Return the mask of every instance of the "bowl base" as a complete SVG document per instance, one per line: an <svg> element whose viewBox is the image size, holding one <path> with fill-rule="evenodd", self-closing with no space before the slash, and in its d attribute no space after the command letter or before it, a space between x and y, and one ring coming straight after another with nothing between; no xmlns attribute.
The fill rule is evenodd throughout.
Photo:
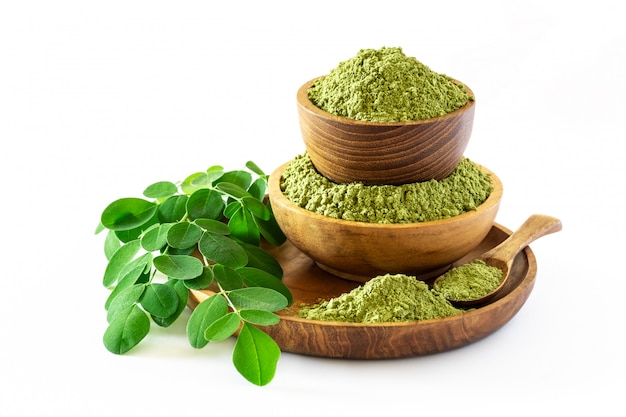
<svg viewBox="0 0 626 417"><path fill-rule="evenodd" d="M321 269L337 277L348 280L364 283L376 277L376 275L367 274L369 275L356 274L343 271L337 269L323 264L319 262L315 261L315 264ZM410 276L414 276L421 281L428 281L441 275L448 271L452 267L452 263L447 265L440 267L423 271L415 272L395 272L391 274L402 273ZM383 275L387 272L382 272L378 275Z"/></svg>

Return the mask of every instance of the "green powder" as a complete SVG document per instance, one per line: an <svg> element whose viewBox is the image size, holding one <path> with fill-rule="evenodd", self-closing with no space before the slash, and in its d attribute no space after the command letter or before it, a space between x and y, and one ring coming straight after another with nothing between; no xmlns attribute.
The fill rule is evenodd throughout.
<svg viewBox="0 0 626 417"><path fill-rule="evenodd" d="M407 57L399 47L389 48L384 47L378 50L370 49L363 49L354 57L341 63L327 75L316 82L308 91L309 98L318 107L332 114L358 120L390 122L422 120L445 115L458 109L474 98L467 93L464 86L455 84L448 76L434 72L428 67L412 57Z"/></svg>
<svg viewBox="0 0 626 417"><path fill-rule="evenodd" d="M496 267L490 266L481 260L474 260L472 262L453 268L439 278L433 289L444 297L451 300L472 300L486 295L498 287L501 281L503 276L502 270Z"/></svg>
<svg viewBox="0 0 626 417"><path fill-rule="evenodd" d="M316 320L368 323L389 322L402 322L443 318L463 313L465 310L455 308L448 300L429 289L427 284L413 277L401 274L392 275L386 274L374 278L350 292L312 306L302 306L299 312L299 317Z"/></svg>
<svg viewBox="0 0 626 417"><path fill-rule="evenodd" d="M444 179L398 185L367 185L360 183L338 184L329 180L315 169L307 153L293 159L284 171L281 181L281 188L286 198L303 208L329 217L346 220L375 223L411 223L437 220L456 216L475 209L487 199L493 188L489 175L480 170L476 164L464 157L452 173Z"/></svg>

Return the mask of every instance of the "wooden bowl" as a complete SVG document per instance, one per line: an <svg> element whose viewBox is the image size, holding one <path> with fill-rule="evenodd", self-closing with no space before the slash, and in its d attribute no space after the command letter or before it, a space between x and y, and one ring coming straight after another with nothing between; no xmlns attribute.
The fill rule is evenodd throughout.
<svg viewBox="0 0 626 417"><path fill-rule="evenodd" d="M340 183L361 182L367 184L399 184L446 178L454 169L464 154L471 135L475 110L475 101L471 100L462 108L443 116L425 120L405 122L375 122L355 120L334 115L319 108L311 102L308 96L308 90L318 78L303 84L297 92L298 115L303 141L314 165L325 177ZM473 92L466 86L467 93L473 96Z"/></svg>
<svg viewBox="0 0 626 417"><path fill-rule="evenodd" d="M270 174L268 194L276 220L290 242L296 247L315 261L320 268L336 276L355 281L364 282L378 275L389 273L405 273L425 280L444 273L451 264L466 255L483 240L491 228L498 210L503 191L501 182L495 174L484 167L479 168L489 174L494 188L487 200L475 210L450 218L428 222L401 224L378 224L337 219L315 213L300 207L285 197L280 187L282 174L289 163L285 163Z"/></svg>

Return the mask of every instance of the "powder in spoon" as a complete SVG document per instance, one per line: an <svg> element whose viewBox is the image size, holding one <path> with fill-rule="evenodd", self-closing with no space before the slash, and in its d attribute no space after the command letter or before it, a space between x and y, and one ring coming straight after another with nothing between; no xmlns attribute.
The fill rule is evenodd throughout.
<svg viewBox="0 0 626 417"><path fill-rule="evenodd" d="M471 300L479 298L488 294L497 288L503 277L503 271L499 268L487 265L483 260L476 260L451 269L439 278L437 282L433 285L433 290L449 300Z"/></svg>
<svg viewBox="0 0 626 417"><path fill-rule="evenodd" d="M465 310L454 307L449 301L442 296L430 290L427 284L413 277L402 274L386 274L374 278L349 292L332 299L323 301L318 304L300 307L299 317L316 320L369 323L388 322L400 322L443 318L463 313Z"/></svg>
<svg viewBox="0 0 626 417"><path fill-rule="evenodd" d="M480 169L478 165L464 157L450 175L444 179L398 185L367 185L360 183L334 183L317 171L312 163L308 154L304 153L293 159L283 172L281 180L281 189L286 198L301 207L316 213L339 219L375 223L413 223L437 220L456 216L474 210L488 198L493 188L489 175Z"/></svg>
<svg viewBox="0 0 626 417"><path fill-rule="evenodd" d="M309 99L318 107L332 114L358 120L390 122L422 120L445 115L458 109L474 98L467 93L464 86L454 83L447 75L436 73L413 57L407 57L399 47L377 49L362 49L352 58L340 63L324 77L319 79L308 90Z"/></svg>

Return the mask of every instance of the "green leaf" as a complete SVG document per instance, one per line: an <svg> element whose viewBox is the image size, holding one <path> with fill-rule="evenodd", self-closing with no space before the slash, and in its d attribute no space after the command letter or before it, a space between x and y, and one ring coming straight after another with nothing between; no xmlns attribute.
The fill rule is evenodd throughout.
<svg viewBox="0 0 626 417"><path fill-rule="evenodd" d="M241 170L233 170L225 173L218 178L214 183L215 187L216 185L224 183L228 183L239 187L245 191L249 187L252 182L252 176L249 172Z"/></svg>
<svg viewBox="0 0 626 417"><path fill-rule="evenodd" d="M145 232L141 239L141 244L143 248L147 251L154 251L161 250L167 243L167 235L169 230L175 223L166 223L164 224L156 225Z"/></svg>
<svg viewBox="0 0 626 417"><path fill-rule="evenodd" d="M107 260L110 260L115 251L121 247L122 243L115 233L114 231L109 230L106 236L104 245L104 249L105 255Z"/></svg>
<svg viewBox="0 0 626 417"><path fill-rule="evenodd" d="M170 286L159 283L153 283L146 286L146 288L139 301L144 309L153 316L164 318L171 316L177 310L179 298L175 290Z"/></svg>
<svg viewBox="0 0 626 417"><path fill-rule="evenodd" d="M201 261L193 256L185 255L161 255L156 257L155 257L153 261L155 268L167 276L176 279L185 280L199 277L203 272L203 265Z"/></svg>
<svg viewBox="0 0 626 417"><path fill-rule="evenodd" d="M124 290L136 284L147 282L149 275L144 272L144 267L140 265L130 270L121 276L117 284L111 292L105 303L105 309L108 310L113 300Z"/></svg>
<svg viewBox="0 0 626 417"><path fill-rule="evenodd" d="M250 160L251 161L247 161L245 165L246 167L247 168L256 174L260 176L265 176L265 174L261 168L254 162Z"/></svg>
<svg viewBox="0 0 626 417"><path fill-rule="evenodd" d="M274 313L262 310L242 310L239 312L242 319L252 324L265 326L274 325L280 321L280 317Z"/></svg>
<svg viewBox="0 0 626 417"><path fill-rule="evenodd" d="M270 219L271 213L267 207L263 203L257 199L253 197L243 197L242 202L245 208L252 214L256 217L266 221Z"/></svg>
<svg viewBox="0 0 626 417"><path fill-rule="evenodd" d="M107 312L107 320L109 323L113 321L118 314L127 310L131 306L137 303L141 297L145 289L145 285L141 284L136 284L126 288L119 292L117 296L110 302Z"/></svg>
<svg viewBox="0 0 626 417"><path fill-rule="evenodd" d="M230 234L230 230L227 224L221 221L212 219L197 219L193 221L197 226L201 227L203 230L219 234L226 235Z"/></svg>
<svg viewBox="0 0 626 417"><path fill-rule="evenodd" d="M257 178L247 190L252 196L261 202L263 201L267 192L267 181L263 178Z"/></svg>
<svg viewBox="0 0 626 417"><path fill-rule="evenodd" d="M234 213L241 209L243 205L240 201L236 200L229 202L224 210L224 217L228 218L228 219L232 217Z"/></svg>
<svg viewBox="0 0 626 417"><path fill-rule="evenodd" d="M216 294L201 302L196 306L188 320L186 329L188 338L191 346L198 349L207 345L208 341L204 336L206 329L215 321L227 314L228 310L228 304L222 295Z"/></svg>
<svg viewBox="0 0 626 417"><path fill-rule="evenodd" d="M125 267L129 264L139 251L141 247L140 240L135 240L127 243L119 248L111 257L106 267L103 279L103 285L108 288L116 283Z"/></svg>
<svg viewBox="0 0 626 417"><path fill-rule="evenodd" d="M194 192L189 198L187 205L187 212L190 220L202 218L215 219L220 219L225 205L221 195L216 191L208 189L201 189Z"/></svg>
<svg viewBox="0 0 626 417"><path fill-rule="evenodd" d="M272 213L270 219L266 221L255 217L254 220L256 224L259 229L262 236L270 243L275 246L280 246L286 241L286 237L280 228L280 227L276 221L272 211L270 202L268 202L267 206L271 213Z"/></svg>
<svg viewBox="0 0 626 417"><path fill-rule="evenodd" d="M229 228L232 236L242 241L250 244L257 245L260 243L260 233L253 217L247 210L241 208L233 214L228 223Z"/></svg>
<svg viewBox="0 0 626 417"><path fill-rule="evenodd" d="M228 291L236 289L241 289L243 286L243 278L233 269L220 264L215 264L213 267L213 274L215 279L223 290Z"/></svg>
<svg viewBox="0 0 626 417"><path fill-rule="evenodd" d="M176 185L168 181L161 181L150 185L144 190L143 195L148 198L155 198L155 199L167 197L174 195L178 190Z"/></svg>
<svg viewBox="0 0 626 417"><path fill-rule="evenodd" d="M269 288L279 292L286 298L289 305L293 302L293 297L287 286L278 278L263 270L251 267L236 269L240 276L243 277L244 284L248 287L260 287Z"/></svg>
<svg viewBox="0 0 626 417"><path fill-rule="evenodd" d="M216 342L224 340L234 334L240 326L241 322L241 318L236 313L229 313L214 322L205 330L204 337L209 342Z"/></svg>
<svg viewBox="0 0 626 417"><path fill-rule="evenodd" d="M244 197L252 197L245 189L238 185L232 183L226 182L221 182L216 184L215 188L237 199Z"/></svg>
<svg viewBox="0 0 626 417"><path fill-rule="evenodd" d="M248 258L248 264L245 266L256 268L264 271L280 279L283 277L283 271L282 267L275 257L261 247L243 242L237 242L243 247L247 254Z"/></svg>
<svg viewBox="0 0 626 417"><path fill-rule="evenodd" d="M183 281L173 279L168 281L164 284L173 288L178 296L178 304L177 308L174 313L167 317L158 317L153 315L152 318L155 323L161 327L169 327L180 316L187 306L189 296L189 292L185 284L185 283L189 281Z"/></svg>
<svg viewBox="0 0 626 417"><path fill-rule="evenodd" d="M116 230L115 233L118 238L124 243L137 239L146 231L158 223L158 216L156 210L154 214L148 221L141 225L135 228L126 230Z"/></svg>
<svg viewBox="0 0 626 417"><path fill-rule="evenodd" d="M134 229L143 225L147 222L155 215L157 208L156 204L140 198L123 198L115 201L105 208L101 216L101 222L103 226L111 230L121 231Z"/></svg>
<svg viewBox="0 0 626 417"><path fill-rule="evenodd" d="M158 220L161 223L175 223L183 219L187 213L187 208L188 196L184 195L176 195L170 197L158 206L158 212L157 210Z"/></svg>
<svg viewBox="0 0 626 417"><path fill-rule="evenodd" d="M229 299L235 308L239 310L250 309L254 310L277 311L284 309L288 306L288 301L286 297L279 292L272 289L261 287L248 287L230 291L228 294Z"/></svg>
<svg viewBox="0 0 626 417"><path fill-rule="evenodd" d="M203 273L199 277L192 279L183 281L186 288L198 290L208 288L211 284L213 280L214 276L213 271L210 266L203 266Z"/></svg>
<svg viewBox="0 0 626 417"><path fill-rule="evenodd" d="M146 314L135 304L133 304L121 313L117 314L114 320L110 323L103 336L103 342L106 348L111 352L117 354L122 354L128 351L138 344L148 334L150 327L150 321Z"/></svg>
<svg viewBox="0 0 626 417"><path fill-rule="evenodd" d="M246 265L248 261L247 254L243 248L230 238L219 234L209 232L205 232L200 240L198 244L198 249L203 256L212 261L234 268L242 267Z"/></svg>
<svg viewBox="0 0 626 417"><path fill-rule="evenodd" d="M233 363L240 374L250 382L259 386L263 386L271 382L275 375L277 364L281 354L280 349L276 343L264 332L247 323L244 323L237 339L233 353Z"/></svg>
<svg viewBox="0 0 626 417"><path fill-rule="evenodd" d="M183 249L189 248L195 246L202 236L203 231L200 227L193 223L187 222L181 222L173 225L169 230L167 236L167 243L174 248Z"/></svg>

